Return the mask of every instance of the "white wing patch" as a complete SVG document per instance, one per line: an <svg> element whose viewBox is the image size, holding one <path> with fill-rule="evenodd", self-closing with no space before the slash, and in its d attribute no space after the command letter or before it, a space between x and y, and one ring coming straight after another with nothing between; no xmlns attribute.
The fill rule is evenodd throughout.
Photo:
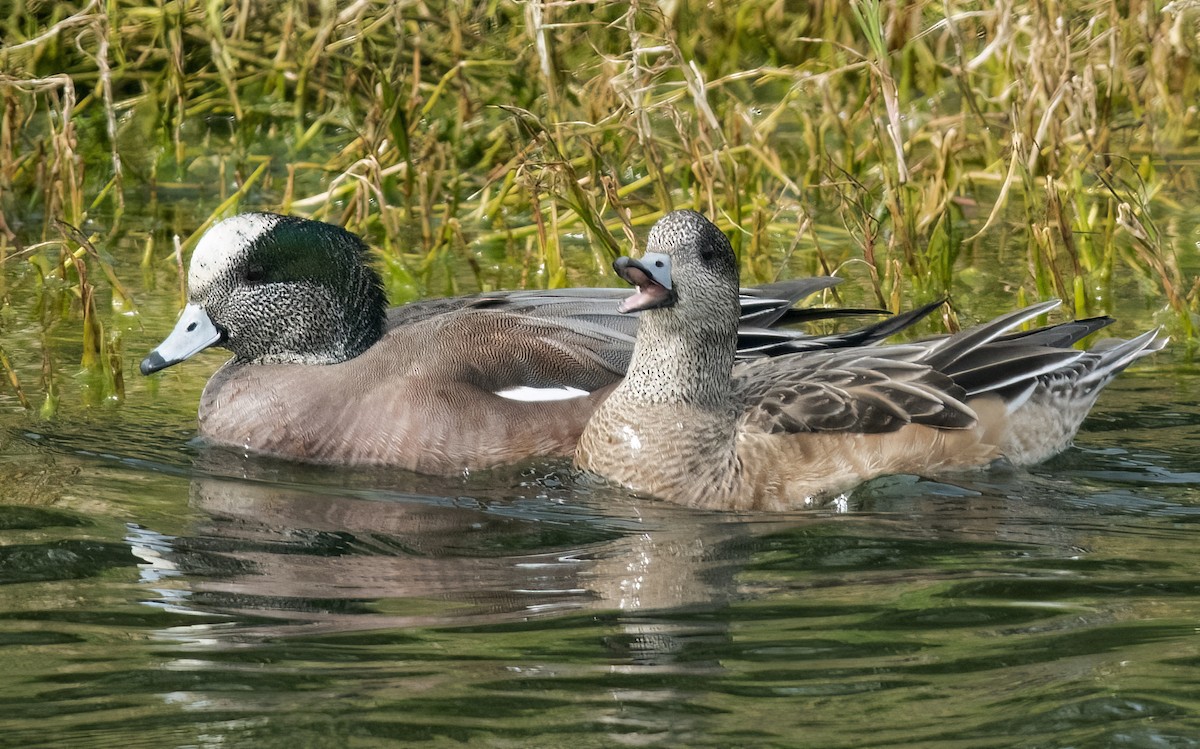
<svg viewBox="0 0 1200 749"><path fill-rule="evenodd" d="M588 391L566 386L547 388L541 388L525 386L517 386L495 391L495 395L512 400L531 402L540 402L572 399L589 395Z"/></svg>

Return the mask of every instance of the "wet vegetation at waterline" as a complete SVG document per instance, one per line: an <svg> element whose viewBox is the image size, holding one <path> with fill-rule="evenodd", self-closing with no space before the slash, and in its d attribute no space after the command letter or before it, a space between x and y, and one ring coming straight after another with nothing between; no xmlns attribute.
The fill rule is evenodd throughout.
<svg viewBox="0 0 1200 749"><path fill-rule="evenodd" d="M0 315L0 368L23 408L54 413L59 390L52 348L70 345L97 402L123 397L125 367L142 352L122 350L122 331L154 294L179 305L187 254L210 223L240 209L267 209L344 224L378 248L392 302L499 287L610 284L606 263L671 208L698 208L731 234L747 284L814 272L851 276L863 302L898 309L948 295L955 303L924 332L952 327L985 257L1006 246L1001 275L1009 306L1059 296L1077 316L1110 311L1116 277L1142 294L1182 351L1196 345L1200 296L1195 224L1181 197L1200 194L1195 162L1200 131L1200 2L925 2L744 0L737 2L441 2L377 0L257 3L9 0L0 22L0 290L6 307L31 298L40 330L18 332L12 314ZM83 338L66 342L55 332L65 319Z"/></svg>

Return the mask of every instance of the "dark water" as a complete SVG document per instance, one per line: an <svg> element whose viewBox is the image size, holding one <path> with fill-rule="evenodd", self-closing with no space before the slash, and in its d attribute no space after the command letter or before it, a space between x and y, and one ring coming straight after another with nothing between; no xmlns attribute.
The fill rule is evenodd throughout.
<svg viewBox="0 0 1200 749"><path fill-rule="evenodd" d="M201 364L118 408L45 422L8 417L0 459L5 484L0 516L0 745L117 747L284 746L701 746L1200 747L1200 406L1200 376L1165 356L1130 373L1110 389L1072 450L1032 472L1000 469L946 480L886 479L858 490L843 504L785 515L736 516L693 512L580 482L564 464L548 464L454 480L290 466L189 445L194 390L210 367Z"/></svg>
<svg viewBox="0 0 1200 749"><path fill-rule="evenodd" d="M25 415L7 389L0 396L0 747L290 747L457 746L522 747L1200 747L1200 375L1180 345L1139 364L1109 388L1071 451L1032 471L1000 469L933 480L898 477L873 482L839 503L784 515L706 515L582 482L563 464L541 464L448 481L387 472L301 467L202 448L191 442L198 391L222 356L210 353L148 381L130 373L124 402L106 401L78 370L78 325L42 297L23 296L29 281L11 264L3 343L34 402L45 350L57 378L59 409L51 420ZM169 277L141 294L141 317L124 320L126 368L168 331L176 308ZM1126 336L1154 323L1137 301L1116 332Z"/></svg>

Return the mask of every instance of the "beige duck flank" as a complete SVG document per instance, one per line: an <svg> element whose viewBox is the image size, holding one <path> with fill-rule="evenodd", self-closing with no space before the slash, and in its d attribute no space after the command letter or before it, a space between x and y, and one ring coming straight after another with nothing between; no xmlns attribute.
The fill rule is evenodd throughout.
<svg viewBox="0 0 1200 749"><path fill-rule="evenodd" d="M1057 301L1039 304L954 335L913 343L798 353L735 364L738 272L728 239L698 212L678 211L661 218L650 233L645 254L668 267L674 302L644 310L627 375L592 415L576 448L577 465L637 492L700 508L723 510L776 510L803 506L881 475L900 473L926 475L984 466L1001 457L1019 466L1044 460L1067 447L1104 385L1133 361L1166 345L1154 330L1127 341L1108 339L1086 352L1073 348L1074 342L1112 322L1111 318L1092 318L1014 334L1010 329L1057 306Z"/></svg>

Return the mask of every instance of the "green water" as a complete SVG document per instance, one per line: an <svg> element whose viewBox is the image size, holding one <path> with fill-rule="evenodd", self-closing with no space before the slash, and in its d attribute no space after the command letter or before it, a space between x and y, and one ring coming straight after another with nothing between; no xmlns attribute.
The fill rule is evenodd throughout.
<svg viewBox="0 0 1200 749"><path fill-rule="evenodd" d="M784 515L736 516L694 512L592 485L555 462L445 481L389 472L302 467L206 448L192 441L198 393L223 356L213 351L150 380L133 374L137 360L172 326L177 292L168 266L139 277L135 240L117 252L119 270L137 296L139 316L113 315L127 376L124 401L109 399L78 371L79 325L63 290L38 285L26 263L5 266L4 346L36 407L47 361L59 402L52 420L25 414L10 389L0 390L0 745L18 747L704 746L709 747L1200 747L1200 557L1195 550L1200 517L1200 374L1178 345L1137 365L1109 388L1071 450L1033 471L1002 469L933 481L897 476L861 488L840 504ZM1118 304L1117 334L1130 335L1153 324L1155 305L1134 292ZM998 286L975 276L982 316L1013 302Z"/></svg>

